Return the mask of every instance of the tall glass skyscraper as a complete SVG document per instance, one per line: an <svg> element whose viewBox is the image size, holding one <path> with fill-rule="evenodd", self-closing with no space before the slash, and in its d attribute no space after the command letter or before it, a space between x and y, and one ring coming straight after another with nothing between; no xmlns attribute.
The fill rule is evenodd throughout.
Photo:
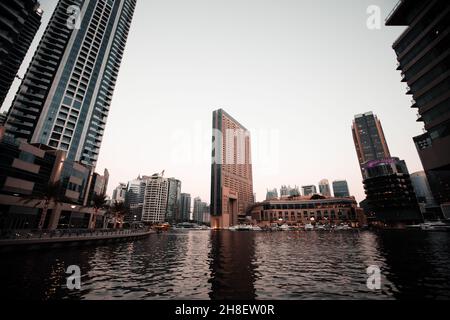
<svg viewBox="0 0 450 320"><path fill-rule="evenodd" d="M27 53L41 24L41 20L43 12L37 0L9 0L0 2L0 97L0 107L1 107L8 92Z"/></svg>
<svg viewBox="0 0 450 320"><path fill-rule="evenodd" d="M168 180L169 184L168 189L167 203L166 220L167 221L172 223L178 220L180 210L181 188L181 181L174 178L169 178Z"/></svg>
<svg viewBox="0 0 450 320"><path fill-rule="evenodd" d="M45 144L57 149L67 151L70 160L94 167L97 162L117 78L137 0L60 0L57 5L13 103L5 126L7 134L35 143Z"/></svg>
<svg viewBox="0 0 450 320"><path fill-rule="evenodd" d="M356 115L353 122L352 131L358 158L362 172L364 171L364 164L370 161L390 158L390 153L380 121L372 112L369 112L364 114Z"/></svg>
<svg viewBox="0 0 450 320"><path fill-rule="evenodd" d="M343 180L333 181L333 187L334 197L339 198L345 198L350 197L350 193L347 181Z"/></svg>

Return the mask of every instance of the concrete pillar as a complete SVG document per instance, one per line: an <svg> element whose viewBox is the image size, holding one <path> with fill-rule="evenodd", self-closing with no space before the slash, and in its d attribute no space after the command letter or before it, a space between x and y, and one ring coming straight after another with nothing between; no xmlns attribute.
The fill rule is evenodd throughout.
<svg viewBox="0 0 450 320"><path fill-rule="evenodd" d="M58 227L62 209L61 210L61 206L57 205L53 208L49 222L49 230L51 230L52 231L57 229Z"/></svg>

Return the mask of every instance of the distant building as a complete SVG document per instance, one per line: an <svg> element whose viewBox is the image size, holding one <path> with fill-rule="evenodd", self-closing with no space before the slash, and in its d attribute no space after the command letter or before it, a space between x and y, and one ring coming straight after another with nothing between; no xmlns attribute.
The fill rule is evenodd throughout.
<svg viewBox="0 0 450 320"><path fill-rule="evenodd" d="M430 188L426 174L423 170L422 172L417 172L410 175L412 185L414 189L419 206L422 213L426 218L434 218L439 215L439 207L437 203L434 198Z"/></svg>
<svg viewBox="0 0 450 320"><path fill-rule="evenodd" d="M341 198L343 198L350 197L350 193L347 181L343 180L333 181L333 187L334 197Z"/></svg>
<svg viewBox="0 0 450 320"><path fill-rule="evenodd" d="M386 158L390 158L390 152L385 137L380 120L371 112L363 114L357 115L356 114L352 127L353 138L361 170L362 172L365 162L376 160L381 160Z"/></svg>
<svg viewBox="0 0 450 320"><path fill-rule="evenodd" d="M179 215L180 208L179 208L181 196L181 181L174 178L169 178L168 181L169 185L168 188L167 203L166 216L165 221L172 223L176 222Z"/></svg>
<svg viewBox="0 0 450 320"><path fill-rule="evenodd" d="M278 199L278 192L276 188L275 189L269 190L267 190L266 199L267 200Z"/></svg>
<svg viewBox="0 0 450 320"><path fill-rule="evenodd" d="M251 212L253 223L260 225L269 225L273 223L303 224L312 223L329 223L334 224L345 223L350 223L354 226L364 226L364 216L362 211L358 206L355 198L331 198L311 200L309 196L296 197L267 201L255 206Z"/></svg>
<svg viewBox="0 0 450 320"><path fill-rule="evenodd" d="M319 182L319 193L323 196L327 197L331 197L331 190L330 185L328 180L324 179Z"/></svg>
<svg viewBox="0 0 450 320"><path fill-rule="evenodd" d="M121 203L119 202L125 203L126 199L127 188L127 184L123 183L120 183L119 186L116 187L113 192L112 198L112 202L116 202Z"/></svg>
<svg viewBox="0 0 450 320"><path fill-rule="evenodd" d="M0 45L0 107L2 106L10 88L29 49L40 26L43 12L37 0L8 0L0 2L0 24L1 28ZM0 118L0 126L2 122Z"/></svg>
<svg viewBox="0 0 450 320"><path fill-rule="evenodd" d="M107 169L106 170L105 168L103 176L97 173L93 173L90 178L89 187L89 192L87 200L85 203L88 207L89 206L93 204L94 196L106 196L107 189L109 180L109 173Z"/></svg>
<svg viewBox="0 0 450 320"><path fill-rule="evenodd" d="M162 223L166 222L167 202L169 186L169 181L165 178L160 175L156 174L151 177L145 179L145 190L143 207L142 216L142 221L146 223L155 224Z"/></svg>
<svg viewBox="0 0 450 320"><path fill-rule="evenodd" d="M207 204L201 200L202 199L198 197L194 199L193 218L194 221L200 224L204 223L208 220L209 212L209 208Z"/></svg>
<svg viewBox="0 0 450 320"><path fill-rule="evenodd" d="M213 228L220 229L227 228L245 221L248 208L254 204L253 178L251 156L251 141L250 132L236 120L223 110L221 109L213 112L213 149L212 156L213 160L211 178L211 224Z"/></svg>
<svg viewBox="0 0 450 320"><path fill-rule="evenodd" d="M317 194L317 189L315 185L310 185L308 186L303 186L302 188L303 192L303 196L311 196Z"/></svg>
<svg viewBox="0 0 450 320"><path fill-rule="evenodd" d="M412 185L409 173L405 162L397 158L389 158L391 159L375 160L365 164L364 172L365 172L364 186L367 197L367 206L371 212L375 214L376 220L384 224L393 225L397 225L417 223L422 220L413 186Z"/></svg>
<svg viewBox="0 0 450 320"><path fill-rule="evenodd" d="M182 193L180 197L180 217L179 222L189 222L191 219L191 206L192 202L190 194Z"/></svg>
<svg viewBox="0 0 450 320"><path fill-rule="evenodd" d="M134 180L130 181L127 185L127 189L125 199L125 203L129 208L130 211L128 216L124 218L127 221L142 221L142 216L144 203L144 199L146 186L146 182L145 180L149 178L140 176Z"/></svg>

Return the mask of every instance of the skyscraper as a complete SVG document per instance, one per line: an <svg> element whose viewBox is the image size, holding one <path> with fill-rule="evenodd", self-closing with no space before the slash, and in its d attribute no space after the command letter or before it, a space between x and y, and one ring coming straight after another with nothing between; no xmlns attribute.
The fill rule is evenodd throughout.
<svg viewBox="0 0 450 320"><path fill-rule="evenodd" d="M412 95L411 107L417 110L418 122L423 122L425 133L414 138L415 143L435 199L441 205L450 207L450 74L449 41L450 2L445 0L430 1L410 0L404 0L399 2L386 21L386 26L407 26L407 28L395 42L392 46L398 57L398 66L397 70L401 70L403 82L407 83L406 94Z"/></svg>
<svg viewBox="0 0 450 320"><path fill-rule="evenodd" d="M191 196L190 194L182 193L180 199L180 221L183 222L189 222L191 219L190 214L191 216Z"/></svg>
<svg viewBox="0 0 450 320"><path fill-rule="evenodd" d="M180 208L179 207L180 203L181 191L181 181L174 178L169 178L168 181L169 185L168 186L167 207L166 212L166 221L171 223L175 222L178 218Z"/></svg>
<svg viewBox="0 0 450 320"><path fill-rule="evenodd" d="M227 228L245 220L248 208L254 203L251 155L251 140L249 131L237 121L222 109L213 112L213 142L211 184L211 226L214 228Z"/></svg>
<svg viewBox="0 0 450 320"><path fill-rule="evenodd" d="M347 181L343 180L333 181L333 187L334 197L339 198L345 198L350 197L350 193Z"/></svg>
<svg viewBox="0 0 450 320"><path fill-rule="evenodd" d="M305 196L311 196L317 194L317 189L315 185L307 185L309 186L303 186L302 188L304 197Z"/></svg>
<svg viewBox="0 0 450 320"><path fill-rule="evenodd" d="M9 0L0 2L0 71L0 108L3 103L22 63L29 49L40 26L43 12L37 0Z"/></svg>
<svg viewBox="0 0 450 320"><path fill-rule="evenodd" d="M361 170L363 170L364 163L375 160L381 160L390 157L390 153L380 121L372 112L369 112L364 114L356 115L352 127L353 138Z"/></svg>
<svg viewBox="0 0 450 320"><path fill-rule="evenodd" d="M269 200L278 199L278 192L276 188L275 189L269 190L267 190L266 196L266 200L269 201Z"/></svg>
<svg viewBox="0 0 450 320"><path fill-rule="evenodd" d="M420 222L422 219L417 202L416 196L413 188L408 170L405 162L397 158L388 158L390 159L377 160L371 161L365 164L364 177L364 186L367 197L367 208L370 210L369 215L375 214L376 220L386 224L394 225L408 223L414 224Z"/></svg>
<svg viewBox="0 0 450 320"><path fill-rule="evenodd" d="M142 216L142 221L148 223L162 223L166 221L167 202L169 185L169 180L160 175L156 174L144 180L146 183Z"/></svg>
<svg viewBox="0 0 450 320"><path fill-rule="evenodd" d="M116 187L113 192L112 199L113 202L120 202L125 203L126 200L127 186L125 183L120 183L119 186Z"/></svg>
<svg viewBox="0 0 450 320"><path fill-rule="evenodd" d="M97 162L116 82L136 3L136 0L102 0L98 1L76 0L60 0L57 5L11 107L5 127L8 134L35 143L43 144L68 152L68 159L95 167Z"/></svg>
<svg viewBox="0 0 450 320"><path fill-rule="evenodd" d="M142 221L142 214L143 210L144 200L146 185L146 177L139 176L138 178L132 181L128 182L127 186L127 190L125 200L126 205L130 208L130 212L126 220L133 221Z"/></svg>
<svg viewBox="0 0 450 320"><path fill-rule="evenodd" d="M425 171L420 171L422 172L417 172L410 175L412 186L413 186L420 209L424 217L428 219L433 219L440 216L439 208L436 203L431 191Z"/></svg>
<svg viewBox="0 0 450 320"><path fill-rule="evenodd" d="M328 180L324 179L319 182L319 193L323 196L327 197L331 197L331 190L330 185Z"/></svg>

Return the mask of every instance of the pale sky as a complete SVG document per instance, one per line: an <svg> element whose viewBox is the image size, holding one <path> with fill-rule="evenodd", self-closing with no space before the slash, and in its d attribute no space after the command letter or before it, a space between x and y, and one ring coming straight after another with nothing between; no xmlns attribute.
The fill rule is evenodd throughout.
<svg viewBox="0 0 450 320"><path fill-rule="evenodd" d="M406 84L401 83L400 71L396 71L396 57L391 45L404 29L384 26L384 19L398 0L310 0L306 1L296 0L139 0L117 83L97 171L109 168L110 174L109 195L118 183L134 179L140 174L148 175L165 170L167 177L176 177L182 181L182 191L210 202L210 162L212 110L223 108L252 132L254 190L259 201L265 198L267 188L278 188L282 185L313 185L325 178L331 180L348 179L351 193L360 201L364 199L363 185L351 132L353 115L373 111L380 118L392 155L405 159L411 173L423 170L412 138L423 131L410 104L411 96L405 95ZM369 30L366 24L368 17L366 10L371 4L381 7L382 25L381 30ZM41 36L57 0L40 0L46 16L38 36ZM19 84L17 80L2 110L8 109ZM22 76L37 44L36 40L21 70Z"/></svg>

